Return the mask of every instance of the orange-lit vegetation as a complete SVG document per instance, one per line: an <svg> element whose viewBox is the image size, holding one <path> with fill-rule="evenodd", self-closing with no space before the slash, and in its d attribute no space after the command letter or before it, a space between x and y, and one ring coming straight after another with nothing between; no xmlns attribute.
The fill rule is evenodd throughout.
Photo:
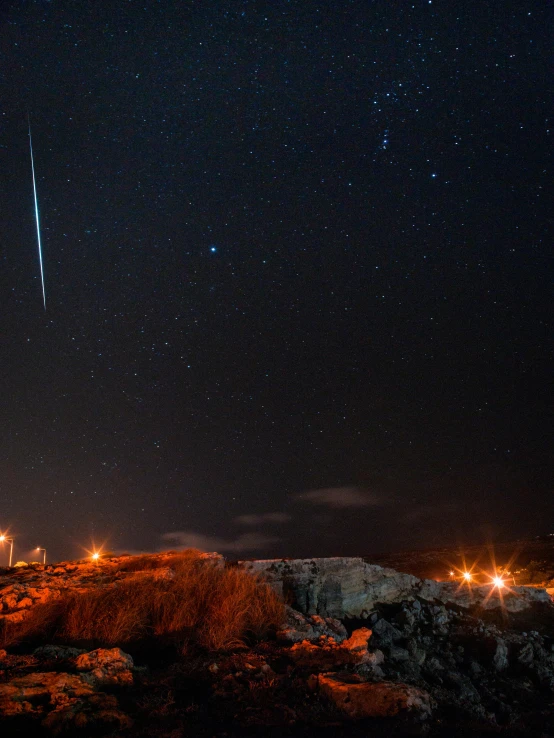
<svg viewBox="0 0 554 738"><path fill-rule="evenodd" d="M197 559L201 556L201 552L196 549L189 549L181 552L169 552L157 557L147 554L135 556L131 556L127 559L122 561L118 566L118 571L129 572L139 572L165 568L178 568L182 561Z"/></svg>
<svg viewBox="0 0 554 738"><path fill-rule="evenodd" d="M125 579L107 587L69 594L50 603L36 606L27 618L20 623L6 626L0 637L0 647L35 641L114 646L145 642L153 638L185 650L191 646L213 650L228 649L261 638L284 621L283 603L265 583L238 568L220 568L213 562L199 559L196 553L183 556L175 556L171 561L168 576L160 576L160 572L143 571L133 572Z"/></svg>

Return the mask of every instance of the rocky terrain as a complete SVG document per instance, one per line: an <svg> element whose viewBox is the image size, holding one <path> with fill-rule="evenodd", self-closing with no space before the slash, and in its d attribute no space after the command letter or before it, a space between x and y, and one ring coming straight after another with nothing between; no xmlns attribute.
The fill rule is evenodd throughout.
<svg viewBox="0 0 554 738"><path fill-rule="evenodd" d="M238 568L264 578L286 603L282 624L267 637L249 640L225 650L194 649L183 653L158 640L130 642L124 648L93 641L68 643L54 635L49 643L26 638L0 651L0 726L3 736L95 735L126 736L308 736L424 735L435 736L501 735L546 737L554 734L554 603L543 588L478 586L424 580L354 558L258 561L227 564L217 555L205 555L201 565ZM0 633L34 618L43 605L63 597L65 593L122 587L130 578L141 587L140 570L152 577L172 578L174 564L170 554L145 557L123 557L45 567L37 566L0 572Z"/></svg>

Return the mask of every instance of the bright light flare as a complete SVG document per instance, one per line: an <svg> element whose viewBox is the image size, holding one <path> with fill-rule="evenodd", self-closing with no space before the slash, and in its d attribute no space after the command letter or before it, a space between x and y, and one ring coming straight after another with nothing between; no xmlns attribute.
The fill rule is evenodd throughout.
<svg viewBox="0 0 554 738"><path fill-rule="evenodd" d="M472 575L470 572L466 571L463 573L463 577L466 582L470 582L472 579Z"/></svg>
<svg viewBox="0 0 554 738"><path fill-rule="evenodd" d="M98 561L98 560L100 557L100 553L96 552L95 552L91 555L91 559L94 561Z"/></svg>
<svg viewBox="0 0 554 738"><path fill-rule="evenodd" d="M505 581L499 576L495 576L492 581L493 581L494 586L498 588L498 589L502 589L505 585Z"/></svg>

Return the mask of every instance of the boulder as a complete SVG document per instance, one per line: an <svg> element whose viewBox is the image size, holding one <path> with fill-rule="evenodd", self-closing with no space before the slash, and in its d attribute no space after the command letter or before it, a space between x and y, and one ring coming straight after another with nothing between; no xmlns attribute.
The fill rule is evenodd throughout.
<svg viewBox="0 0 554 738"><path fill-rule="evenodd" d="M416 687L400 683L395 683L387 681L379 682L367 682L354 675L346 674L325 673L317 675L317 688L344 713L351 719L376 718L385 718L410 713L420 719L426 719L431 715L432 705L429 693Z"/></svg>
<svg viewBox="0 0 554 738"><path fill-rule="evenodd" d="M74 662L78 671L87 672L94 683L98 685L115 685L119 686L130 685L133 683L133 676L132 671L134 664L131 656L123 652L120 648L106 649L101 648L90 652L83 653L75 658Z"/></svg>
<svg viewBox="0 0 554 738"><path fill-rule="evenodd" d="M87 734L91 732L102 735L109 735L119 730L130 728L133 723L130 717L120 710L116 697L101 692L92 694L85 700L77 700L68 704L61 704L48 714L41 724L55 734L65 733L67 735L74 735L75 730L86 730Z"/></svg>
<svg viewBox="0 0 554 738"><path fill-rule="evenodd" d="M368 663L375 664L381 663L383 655L380 651L380 659L369 653L368 646L368 641L371 636L371 630L364 627L353 632L351 637L339 644L331 637L322 636L316 644L306 640L293 645L289 652L291 659L300 667L312 670L327 670L335 668L341 668L347 665L359 665Z"/></svg>
<svg viewBox="0 0 554 738"><path fill-rule="evenodd" d="M400 640L402 637L402 633L384 618L377 620L373 626L373 633L376 641L381 645L390 645L394 642Z"/></svg>
<svg viewBox="0 0 554 738"><path fill-rule="evenodd" d="M31 607L33 604L33 600L29 597L24 597L24 598L20 600L17 604L17 608L20 609L25 609Z"/></svg>
<svg viewBox="0 0 554 738"><path fill-rule="evenodd" d="M501 671L505 670L508 666L508 648L504 640L500 638L496 640L496 647L493 658L493 663L494 667L497 671Z"/></svg>
<svg viewBox="0 0 554 738"><path fill-rule="evenodd" d="M46 645L38 648L32 654L38 659L44 661L63 661L75 658L82 654L86 653L85 649L80 649L66 646L50 645Z"/></svg>

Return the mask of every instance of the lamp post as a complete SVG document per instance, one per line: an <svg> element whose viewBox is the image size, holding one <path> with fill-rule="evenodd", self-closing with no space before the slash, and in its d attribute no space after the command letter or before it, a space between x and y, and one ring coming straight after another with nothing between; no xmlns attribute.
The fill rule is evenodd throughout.
<svg viewBox="0 0 554 738"><path fill-rule="evenodd" d="M37 547L36 550L38 552L43 552L43 565L45 565L46 561L46 550L45 548Z"/></svg>
<svg viewBox="0 0 554 738"><path fill-rule="evenodd" d="M6 542L10 543L9 568L10 566L10 569L12 565L13 553L13 544L14 542L12 537L8 537L3 534L1 535L0 536L0 542L2 543Z"/></svg>

